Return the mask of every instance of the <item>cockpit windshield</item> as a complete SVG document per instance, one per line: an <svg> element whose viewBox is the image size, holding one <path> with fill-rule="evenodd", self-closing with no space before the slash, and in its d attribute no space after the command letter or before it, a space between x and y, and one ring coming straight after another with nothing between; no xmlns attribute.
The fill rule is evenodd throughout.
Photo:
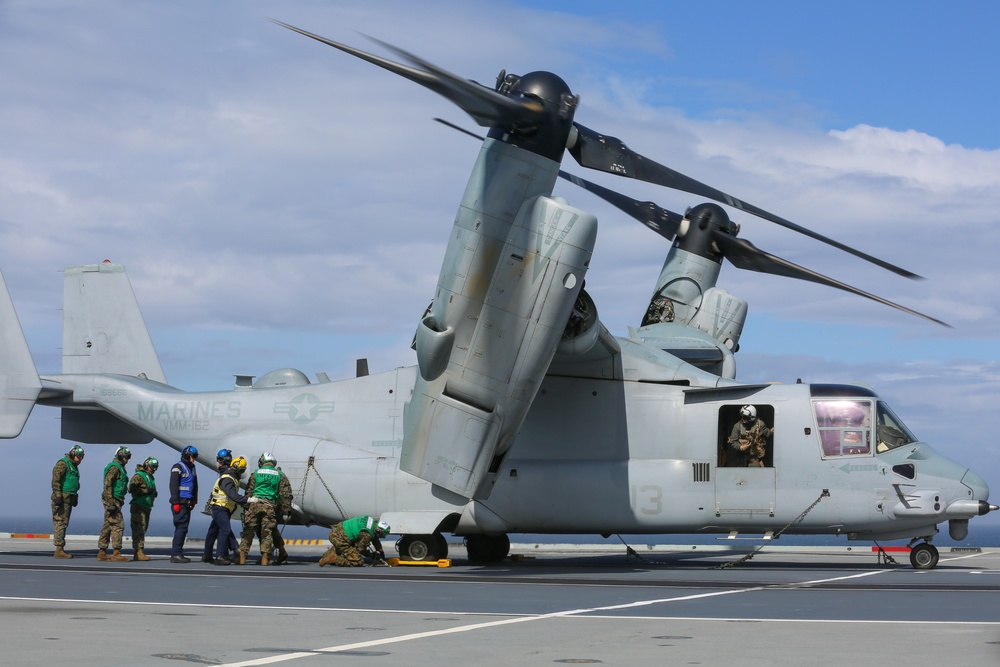
<svg viewBox="0 0 1000 667"><path fill-rule="evenodd" d="M876 452L881 453L917 441L916 437L911 433L905 425L892 411L884 401L877 401L876 434Z"/></svg>
<svg viewBox="0 0 1000 667"><path fill-rule="evenodd" d="M813 403L824 457L871 455L871 421L872 405L869 399L849 399L840 398L831 400L818 400Z"/></svg>

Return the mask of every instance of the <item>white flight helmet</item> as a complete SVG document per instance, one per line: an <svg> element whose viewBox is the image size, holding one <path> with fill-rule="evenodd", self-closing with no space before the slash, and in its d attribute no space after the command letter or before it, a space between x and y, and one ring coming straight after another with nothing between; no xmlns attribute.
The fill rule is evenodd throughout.
<svg viewBox="0 0 1000 667"><path fill-rule="evenodd" d="M755 420L757 417L757 411L754 405L746 405L741 408L740 412L740 416L742 420Z"/></svg>

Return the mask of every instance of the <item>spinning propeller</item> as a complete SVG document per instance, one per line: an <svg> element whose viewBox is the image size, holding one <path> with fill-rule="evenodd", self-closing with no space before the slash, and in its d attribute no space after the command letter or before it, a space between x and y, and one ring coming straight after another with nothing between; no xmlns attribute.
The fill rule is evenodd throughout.
<svg viewBox="0 0 1000 667"><path fill-rule="evenodd" d="M412 63L414 67L396 63L273 19L276 24L371 63L417 83L452 101L483 127L490 127L489 136L560 162L566 149L581 166L694 194L744 211L832 246L912 280L921 276L817 233L660 164L628 148L620 139L600 134L572 120L578 100L563 80L550 72L534 72L521 76L501 72L494 89L455 75L393 45L373 39L377 43ZM668 239L687 236L694 227L702 231L685 243L710 243L713 250L739 268L811 281L844 290L948 327L944 322L840 282L760 250L747 240L735 238L738 230L721 207L706 203L691 210L688 218L662 208L652 202L641 202L560 170L560 176L596 194Z"/></svg>

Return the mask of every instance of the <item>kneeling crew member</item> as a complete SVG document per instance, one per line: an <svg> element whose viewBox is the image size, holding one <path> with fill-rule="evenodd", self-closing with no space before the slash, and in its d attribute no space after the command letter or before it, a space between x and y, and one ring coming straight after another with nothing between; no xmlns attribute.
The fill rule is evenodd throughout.
<svg viewBox="0 0 1000 667"><path fill-rule="evenodd" d="M321 567L326 565L349 566L365 566L363 555L370 545L384 558L384 553L381 546L380 539L389 533L390 527L385 521L377 521L373 518L368 516L361 516L346 520L335 525L329 534L329 539L333 545L323 556L318 563Z"/></svg>

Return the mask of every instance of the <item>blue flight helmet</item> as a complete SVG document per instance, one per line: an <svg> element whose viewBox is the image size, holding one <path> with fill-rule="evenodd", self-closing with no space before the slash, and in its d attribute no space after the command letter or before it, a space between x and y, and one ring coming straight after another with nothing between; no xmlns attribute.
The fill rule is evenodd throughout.
<svg viewBox="0 0 1000 667"><path fill-rule="evenodd" d="M197 458L199 454L197 448L193 446L187 446L181 451L182 459L192 462Z"/></svg>
<svg viewBox="0 0 1000 667"><path fill-rule="evenodd" d="M217 457L217 463L221 466L228 466L232 463L233 457L231 450L225 448L218 450Z"/></svg>

